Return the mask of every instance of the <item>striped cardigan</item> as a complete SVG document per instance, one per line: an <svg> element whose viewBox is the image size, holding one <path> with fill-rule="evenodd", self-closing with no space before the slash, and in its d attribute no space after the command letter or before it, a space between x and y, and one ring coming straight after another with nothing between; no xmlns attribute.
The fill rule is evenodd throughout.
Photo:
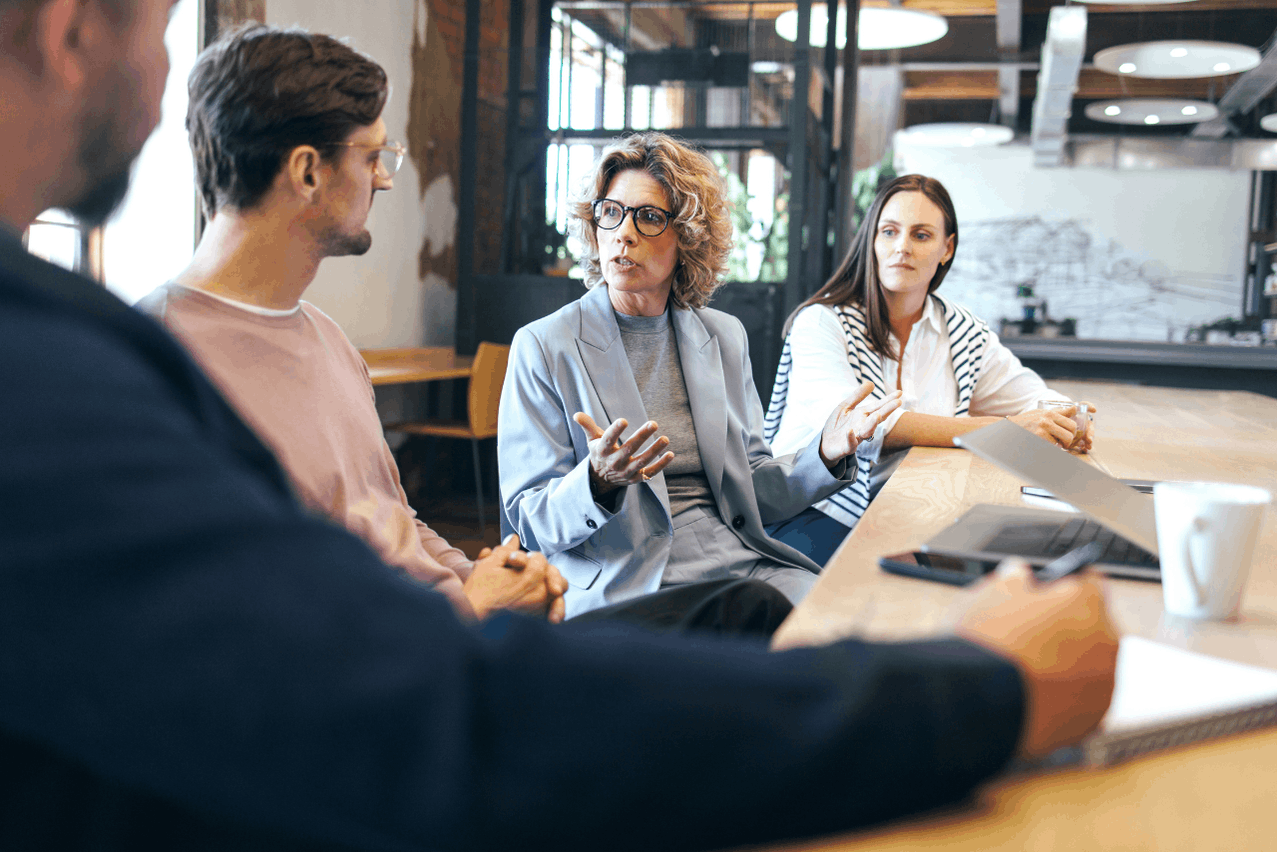
<svg viewBox="0 0 1277 852"><path fill-rule="evenodd" d="M941 306L949 336L952 360L958 391L957 416L968 415L973 391L983 365L983 358L990 335L988 325L966 309L935 294L930 294ZM849 362L859 382L873 381L872 397L881 399L887 391L881 368L881 358L873 353L868 344L864 311L859 305L843 305L833 308L840 320L847 343ZM854 483L815 505L817 509L849 527L853 527L866 510L871 498L869 490L870 474L875 462L858 456L859 474ZM785 411L792 366L790 340L786 338L764 425L764 437L770 443L777 433Z"/></svg>

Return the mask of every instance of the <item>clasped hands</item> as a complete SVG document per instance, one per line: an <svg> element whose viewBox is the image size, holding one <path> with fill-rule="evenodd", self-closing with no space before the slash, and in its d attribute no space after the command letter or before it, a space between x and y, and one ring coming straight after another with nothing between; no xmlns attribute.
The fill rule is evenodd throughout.
<svg viewBox="0 0 1277 852"><path fill-rule="evenodd" d="M603 430L587 413L577 412L572 419L585 430L588 439L591 489L596 499L619 488L647 480L668 466L675 454L666 450L670 440L661 435L644 447L660 428L653 420L644 424L624 441L621 436L628 423L620 417ZM900 406L901 393L896 390L880 400L868 398L874 387L871 382L865 382L854 393L834 408L822 430L819 455L829 469L854 452L861 442L871 438L878 425Z"/></svg>
<svg viewBox="0 0 1277 852"><path fill-rule="evenodd" d="M556 568L540 552L522 552L518 535L511 533L497 548L482 548L462 588L480 620L500 609L546 618L551 623L563 622L565 614L565 602L563 597L569 585Z"/></svg>

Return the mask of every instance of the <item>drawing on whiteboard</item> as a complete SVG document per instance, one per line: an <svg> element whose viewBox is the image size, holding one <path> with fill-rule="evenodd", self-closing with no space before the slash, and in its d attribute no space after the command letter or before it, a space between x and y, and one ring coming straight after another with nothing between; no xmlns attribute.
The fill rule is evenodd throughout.
<svg viewBox="0 0 1277 852"><path fill-rule="evenodd" d="M981 221L962 225L954 264L943 285L944 293L983 317L996 332L1001 318L1020 319L1023 310L1016 288L1028 282L1037 298L1045 301L1050 318L1076 318L1078 337L1139 340L1182 341L1189 326L1200 326L1238 313L1241 285L1238 277L1172 269L1161 260L1131 252L1111 240L1091 233L1082 220L1049 221L1033 216Z"/></svg>

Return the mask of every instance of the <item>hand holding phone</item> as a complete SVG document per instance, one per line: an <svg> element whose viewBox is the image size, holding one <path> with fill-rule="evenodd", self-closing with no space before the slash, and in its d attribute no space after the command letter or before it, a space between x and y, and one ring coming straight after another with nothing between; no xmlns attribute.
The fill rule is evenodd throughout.
<svg viewBox="0 0 1277 852"><path fill-rule="evenodd" d="M961 586L965 586L975 582L994 571L999 566L999 561L926 552L910 552L881 557L879 563L883 570L887 572ZM1039 569L1035 569L1034 575L1038 582L1052 582L1076 572L1095 561L1104 550L1098 542L1092 542L1068 552Z"/></svg>

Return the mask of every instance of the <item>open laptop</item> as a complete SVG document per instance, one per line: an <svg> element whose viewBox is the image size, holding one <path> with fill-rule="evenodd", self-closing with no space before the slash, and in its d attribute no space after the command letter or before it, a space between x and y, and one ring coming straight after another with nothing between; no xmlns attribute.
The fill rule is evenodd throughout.
<svg viewBox="0 0 1277 852"><path fill-rule="evenodd" d="M1094 564L1107 574L1144 580L1161 580L1157 559L1157 540L1152 496L1130 487L1006 419L954 439L954 443L1078 509L1076 514L1023 507L982 504L973 507L953 524L923 544L923 551L989 559L1018 556L1035 565L1044 565L1058 555L1095 539L1105 545L1105 554Z"/></svg>

